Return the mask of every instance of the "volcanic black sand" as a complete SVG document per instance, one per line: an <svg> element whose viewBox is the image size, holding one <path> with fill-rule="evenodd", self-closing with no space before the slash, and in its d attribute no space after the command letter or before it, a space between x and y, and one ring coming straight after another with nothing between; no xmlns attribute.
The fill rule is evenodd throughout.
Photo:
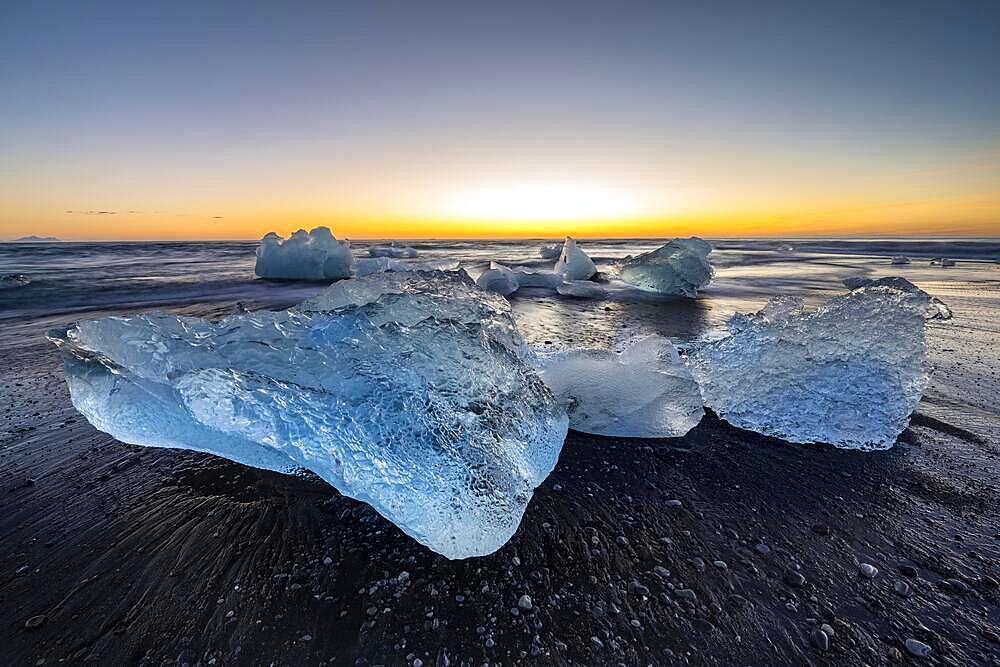
<svg viewBox="0 0 1000 667"><path fill-rule="evenodd" d="M414 542L365 504L344 497L313 476L287 476L250 469L209 455L125 445L95 430L71 408L56 349L41 337L46 321L2 333L0 369L0 665L71 664L456 665L505 664L658 665L863 664L1000 665L1000 431L997 413L997 320L982 316L982 297L952 300L957 321L930 332L936 380L894 448L875 454L785 443L733 428L711 414L687 437L674 440L616 440L569 433L557 468L538 489L513 540L492 556L451 562ZM537 344L561 327L556 301L519 314ZM681 329L720 315L688 305L683 317L663 318ZM597 309L592 318L613 317L622 328L655 306L639 304L625 314ZM910 654L907 639L930 646L927 658ZM221 308L188 308L183 311L217 315ZM873 578L862 576L861 563L878 568Z"/></svg>

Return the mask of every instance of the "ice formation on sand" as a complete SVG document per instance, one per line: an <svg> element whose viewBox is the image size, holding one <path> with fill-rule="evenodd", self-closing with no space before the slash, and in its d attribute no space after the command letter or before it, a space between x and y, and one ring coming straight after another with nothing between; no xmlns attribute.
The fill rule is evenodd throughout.
<svg viewBox="0 0 1000 667"><path fill-rule="evenodd" d="M534 271L523 269L513 270L520 287L533 287L555 289L563 282L563 276L553 271L540 270Z"/></svg>
<svg viewBox="0 0 1000 667"><path fill-rule="evenodd" d="M301 229L293 233L289 239L285 240L274 232L270 232L262 238L256 253L255 273L258 277L273 279L319 280L330 279L338 279L350 277L352 271L353 259L349 243L337 241L331 232L327 227L318 227L309 232Z"/></svg>
<svg viewBox="0 0 1000 667"><path fill-rule="evenodd" d="M458 260L442 259L415 262L386 257L359 258L355 263L355 276L360 277L376 273L389 272L437 271L456 271L462 263Z"/></svg>
<svg viewBox="0 0 1000 667"><path fill-rule="evenodd" d="M661 336L651 335L635 343L620 354L600 349L581 349L555 355L541 362L540 374L556 396L566 404L571 428L583 432L608 436L654 438L681 437L698 424L704 413L701 394L690 372L669 340Z"/></svg>
<svg viewBox="0 0 1000 667"><path fill-rule="evenodd" d="M911 263L911 261L908 257L901 255L896 255L891 257L891 265L906 265Z"/></svg>
<svg viewBox="0 0 1000 667"><path fill-rule="evenodd" d="M800 443L823 442L847 449L888 449L906 427L928 381L930 367L926 361L925 318L932 304L928 295L901 279L864 284L845 295L834 297L814 312L805 312L801 299L775 298L756 315L736 315L729 321L729 336L694 349L690 364L707 406L736 426Z"/></svg>
<svg viewBox="0 0 1000 667"><path fill-rule="evenodd" d="M514 533L533 491L555 465L567 430L566 412L522 355L523 345L504 298L479 290L465 273L384 273L338 283L296 308L279 312L258 311L215 320L152 314L86 321L48 335L61 349L73 404L93 425L127 443L207 451L247 465L282 471L306 467L347 495L365 501L415 539L451 559L495 552Z"/></svg>
<svg viewBox="0 0 1000 667"><path fill-rule="evenodd" d="M542 246L539 251L540 257L544 259L554 259L559 257L563 249L563 244L561 243Z"/></svg>
<svg viewBox="0 0 1000 667"><path fill-rule="evenodd" d="M390 245L374 245L370 247L368 251L370 257L410 258L415 258L418 254L416 250L397 241L392 241Z"/></svg>
<svg viewBox="0 0 1000 667"><path fill-rule="evenodd" d="M556 290L559 295L581 298L590 298L597 299L605 297L607 294L605 287L601 284L585 280L574 280L570 281L566 281L557 286Z"/></svg>
<svg viewBox="0 0 1000 667"><path fill-rule="evenodd" d="M711 280L713 272L707 256L713 251L708 243L696 236L686 239L676 238L658 249L623 260L619 265L619 270L622 280L641 289L667 295L691 297L696 297L698 289L706 285Z"/></svg>
<svg viewBox="0 0 1000 667"><path fill-rule="evenodd" d="M485 290L502 294L505 296L512 294L519 289L519 284L518 279L514 272L505 266L495 262L491 262L490 268L485 271L477 278L476 283L479 287Z"/></svg>
<svg viewBox="0 0 1000 667"><path fill-rule="evenodd" d="M567 280L587 280L597 273L594 263L585 252L579 249L574 239L566 237L559 258L555 264L554 271L562 276Z"/></svg>
<svg viewBox="0 0 1000 667"><path fill-rule="evenodd" d="M889 287L901 291L920 295L927 300L927 309L924 314L927 319L949 319L953 316L950 308L939 299L928 294L911 282L902 277L892 276L875 279L859 276L854 276L843 279L843 284L852 291L868 287Z"/></svg>

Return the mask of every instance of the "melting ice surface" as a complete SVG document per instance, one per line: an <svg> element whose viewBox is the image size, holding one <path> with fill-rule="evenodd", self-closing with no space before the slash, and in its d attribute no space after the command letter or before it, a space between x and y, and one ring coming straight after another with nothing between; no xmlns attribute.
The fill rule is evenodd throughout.
<svg viewBox="0 0 1000 667"><path fill-rule="evenodd" d="M567 280L587 280L597 273L596 266L587 254L577 246L576 241L570 237L566 237L561 252L554 268L554 272L560 274Z"/></svg>
<svg viewBox="0 0 1000 667"><path fill-rule="evenodd" d="M477 278L476 283L480 288L507 296L518 290L520 286L517 275L507 267L496 262L491 262L490 268L485 271Z"/></svg>
<svg viewBox="0 0 1000 667"><path fill-rule="evenodd" d="M627 258L620 263L619 269L622 280L641 289L667 295L695 297L698 289L706 285L711 280L713 273L708 257L712 249L708 243L696 236L686 239L676 238L658 249L633 257Z"/></svg>
<svg viewBox="0 0 1000 667"><path fill-rule="evenodd" d="M698 424L704 413L700 391L690 372L669 339L656 335L651 335L634 343L620 354L601 349L581 349L554 355L540 361L540 374L556 396L566 404L571 429L606 436L656 438L680 437Z"/></svg>
<svg viewBox="0 0 1000 667"><path fill-rule="evenodd" d="M930 369L925 357L925 317L937 311L928 295L901 278L873 280L861 279L851 293L833 298L813 313L804 311L801 299L773 298L764 309L753 315L736 315L729 321L729 336L695 349L690 364L706 404L733 425L799 443L821 442L852 449L887 449L904 429L927 384Z"/></svg>
<svg viewBox="0 0 1000 667"><path fill-rule="evenodd" d="M337 241L328 227L317 227L310 232L300 229L285 240L274 232L270 232L262 238L256 253L255 273L258 277L273 279L319 280L347 278L352 274L353 259L349 243Z"/></svg>
<svg viewBox="0 0 1000 667"><path fill-rule="evenodd" d="M413 538L451 559L485 555L501 547L515 531L534 489L555 465L567 430L566 412L521 354L524 347L504 298L478 290L465 273L387 273L337 283L291 311L242 313L216 321L152 314L81 322L67 330L50 332L50 337L61 349L73 404L94 426L128 443L206 451L247 465L281 471L306 467L347 495L369 503Z"/></svg>

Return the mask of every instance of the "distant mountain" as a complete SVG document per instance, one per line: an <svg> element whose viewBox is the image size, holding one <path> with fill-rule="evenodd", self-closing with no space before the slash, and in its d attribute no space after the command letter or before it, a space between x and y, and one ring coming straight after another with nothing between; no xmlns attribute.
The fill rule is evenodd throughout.
<svg viewBox="0 0 1000 667"><path fill-rule="evenodd" d="M62 240L56 237L43 237L32 235L28 236L22 237L12 240L11 242L35 243L46 242L61 242Z"/></svg>

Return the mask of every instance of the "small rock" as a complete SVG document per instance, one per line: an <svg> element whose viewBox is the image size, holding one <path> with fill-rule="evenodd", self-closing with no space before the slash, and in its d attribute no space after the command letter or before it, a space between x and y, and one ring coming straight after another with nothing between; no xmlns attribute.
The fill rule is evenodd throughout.
<svg viewBox="0 0 1000 667"><path fill-rule="evenodd" d="M894 585L894 591L899 595L903 597L909 597L911 594L911 588L909 584L904 581L897 581Z"/></svg>
<svg viewBox="0 0 1000 667"><path fill-rule="evenodd" d="M405 582L405 581L409 580L410 576L408 572L404 570L400 572L397 576L397 581L401 583Z"/></svg>
<svg viewBox="0 0 1000 667"><path fill-rule="evenodd" d="M713 565L717 568L721 570L726 570L728 567L727 563L721 560L715 560L714 562L713 560Z"/></svg>
<svg viewBox="0 0 1000 667"><path fill-rule="evenodd" d="M666 500L666 507L678 508L683 506L683 502L677 499Z"/></svg>
<svg viewBox="0 0 1000 667"><path fill-rule="evenodd" d="M694 590L688 589L678 589L674 591L674 595L679 598L693 603L697 603L697 595Z"/></svg>
<svg viewBox="0 0 1000 667"><path fill-rule="evenodd" d="M598 648L603 648L604 644L603 643L598 637L594 636L593 635L590 639L590 641Z"/></svg>
<svg viewBox="0 0 1000 667"><path fill-rule="evenodd" d="M825 623L820 626L820 630L825 633L828 637L832 638L836 635L834 628L830 625Z"/></svg>
<svg viewBox="0 0 1000 667"><path fill-rule="evenodd" d="M816 628L810 634L810 640L813 646L819 651L824 652L829 649L829 636L820 629Z"/></svg>
<svg viewBox="0 0 1000 667"><path fill-rule="evenodd" d="M25 628L30 629L34 629L39 627L44 624L47 619L47 615L37 615L29 618L25 623Z"/></svg>
<svg viewBox="0 0 1000 667"><path fill-rule="evenodd" d="M630 591L634 594L642 596L649 596L650 592L648 588L637 581L632 581L629 586Z"/></svg>
<svg viewBox="0 0 1000 667"><path fill-rule="evenodd" d="M532 610L533 606L532 600L530 596L524 594L519 598L518 603L518 607L526 611Z"/></svg>
<svg viewBox="0 0 1000 667"><path fill-rule="evenodd" d="M905 647L910 654L916 657L926 657L930 655L932 651L930 646L914 638L909 638L905 640Z"/></svg>
<svg viewBox="0 0 1000 667"><path fill-rule="evenodd" d="M888 657L891 661L895 662L899 662L903 660L903 656L901 651L895 647L891 647L888 651Z"/></svg>
<svg viewBox="0 0 1000 667"><path fill-rule="evenodd" d="M824 523L817 523L811 526L812 532L818 535L825 536L830 535L831 531L830 527Z"/></svg>
<svg viewBox="0 0 1000 667"><path fill-rule="evenodd" d="M879 571L876 567L868 563L861 563L859 566L859 570L861 575L866 578L871 579L877 575Z"/></svg>
<svg viewBox="0 0 1000 667"><path fill-rule="evenodd" d="M905 576L912 578L916 578L918 575L918 571L914 566L906 564L901 564L898 568L901 573Z"/></svg>
<svg viewBox="0 0 1000 667"><path fill-rule="evenodd" d="M769 554L771 550L769 546L763 543L758 543L754 548L756 552L763 556L765 556Z"/></svg>
<svg viewBox="0 0 1000 667"><path fill-rule="evenodd" d="M806 579L801 573L793 569L786 569L783 577L785 582L790 586L797 588L801 588L805 583Z"/></svg>
<svg viewBox="0 0 1000 667"><path fill-rule="evenodd" d="M323 559L323 564L327 566L329 566L333 564L333 559L328 556Z"/></svg>

